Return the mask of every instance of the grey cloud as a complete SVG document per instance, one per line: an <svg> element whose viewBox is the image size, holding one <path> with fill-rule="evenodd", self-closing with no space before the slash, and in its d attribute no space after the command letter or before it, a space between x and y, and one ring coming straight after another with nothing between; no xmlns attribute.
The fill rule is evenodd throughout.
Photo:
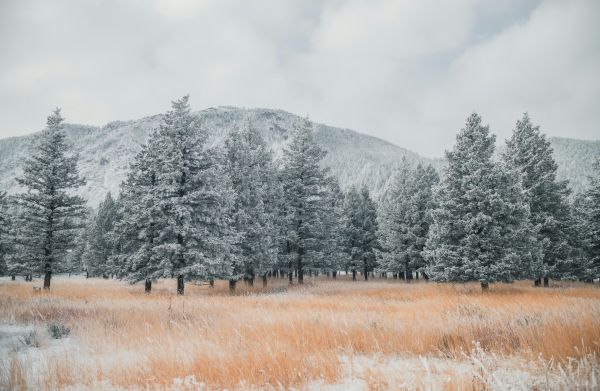
<svg viewBox="0 0 600 391"><path fill-rule="evenodd" d="M70 122L102 124L111 120L135 118L167 110L170 100L189 92L196 109L219 105L280 108L299 114L309 114L314 120L366 132L429 156L438 156L453 144L455 134L470 111L479 110L501 139L508 136L514 122L526 109L549 134L586 138L598 138L600 91L600 52L599 3L595 1L502 1L459 0L454 2L377 0L319 1L164 1L118 0L102 1L15 1L0 2L0 104L3 109L0 138L40 130L49 111L59 105Z"/></svg>

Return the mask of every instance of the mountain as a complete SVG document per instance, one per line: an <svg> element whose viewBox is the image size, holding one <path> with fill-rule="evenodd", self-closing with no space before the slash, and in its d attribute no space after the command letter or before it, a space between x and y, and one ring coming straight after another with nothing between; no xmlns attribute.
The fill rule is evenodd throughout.
<svg viewBox="0 0 600 391"><path fill-rule="evenodd" d="M145 142L152 131L158 128L162 120L162 115L155 115L132 121L114 121L100 127L72 124L65 124L65 131L76 152L80 155L79 167L81 173L87 180L86 185L78 190L78 194L82 195L92 207L96 207L108 191L117 194L121 182L125 177L129 164ZM342 188L346 189L352 185L366 185L377 199L392 174L404 157L411 164L421 163L430 164L439 169L443 163L443 159L429 159L380 139L347 129L343 129L315 123L314 128L316 142L328 152L322 162L340 182ZM237 129L247 121L260 130L265 140L272 148L275 158L281 157L283 148L289 141L291 133L300 117L282 110L217 107L197 112L201 124L209 133L209 146L221 144L228 133ZM559 169L558 174L559 179L569 179L572 188L576 193L586 188L593 168L593 161L600 156L600 141L591 141L562 138L550 138ZM39 133L26 136L0 139L0 189L13 193L21 191L15 179L21 172L21 165L32 149Z"/></svg>
<svg viewBox="0 0 600 391"><path fill-rule="evenodd" d="M570 186L575 194L586 189L589 185L589 179L593 173L595 161L600 158L600 140L583 140L566 138L553 137L549 139L554 150L554 158L558 165L558 178L562 180L569 180Z"/></svg>
<svg viewBox="0 0 600 391"><path fill-rule="evenodd" d="M82 195L92 207L96 207L108 191L117 194L121 182L125 177L129 164L153 130L158 128L162 120L162 114L131 121L113 121L101 127L71 124L65 124L65 131L76 152L80 155L79 166L80 172L87 180L86 185L78 190L78 194ZM431 163L438 167L441 161L429 159L380 139L353 131L314 123L314 134L316 141L328 153L322 162L340 182L343 189L355 185L366 185L377 198L391 174L404 157L411 163ZM246 109L230 107L217 107L197 112L201 125L209 132L209 146L221 144L228 133L237 129L247 121L262 132L262 136L274 152L275 159L281 157L283 147L289 142L291 133L300 117L281 110L259 109ZM0 139L0 189L13 193L21 191L15 179L21 174L21 165L32 149L39 133L26 136Z"/></svg>

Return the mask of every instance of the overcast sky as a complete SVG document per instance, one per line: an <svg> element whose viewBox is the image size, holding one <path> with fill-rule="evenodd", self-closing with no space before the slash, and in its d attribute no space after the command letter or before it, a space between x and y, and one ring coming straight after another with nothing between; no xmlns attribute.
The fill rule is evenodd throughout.
<svg viewBox="0 0 600 391"><path fill-rule="evenodd" d="M0 137L21 135L41 129L50 110L60 105L68 122L102 125L114 119L134 119L168 110L171 100L188 93L194 110L222 105L279 108L331 125L350 128L385 139L427 156L438 156L453 145L455 135L471 112L478 111L501 141L510 135L514 122L526 110L548 135L600 140L600 1L458 0L406 0L190 1L110 0L104 1L0 0Z"/></svg>

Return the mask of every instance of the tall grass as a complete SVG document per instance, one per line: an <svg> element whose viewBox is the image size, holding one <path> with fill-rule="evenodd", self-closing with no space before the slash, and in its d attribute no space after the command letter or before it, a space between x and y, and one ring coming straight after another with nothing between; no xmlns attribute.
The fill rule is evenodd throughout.
<svg viewBox="0 0 600 391"><path fill-rule="evenodd" d="M314 279L304 286L288 288L286 280L269 280L269 288L240 286L235 296L230 294L225 282L217 282L214 289L188 284L185 297L174 296L174 281L155 282L152 295L144 295L143 287L110 280L92 280L57 278L49 292L35 293L31 283L0 281L0 322L20 324L62 324L70 329L70 335L60 349L39 349L37 355L16 352L0 359L0 388L30 388L53 389L74 385L97 388L99 384L129 388L167 388L188 377L211 388L285 388L336 382L347 376L345 357L399 357L456 360L476 367L472 353L475 346L484 354L528 362L554 363L556 372L578 360L594 360L600 351L600 289L584 284L567 283L549 289L529 287L529 283L495 284L488 293L481 293L477 284L404 283L384 280L364 282ZM449 384L483 384L490 379L482 372L482 379L475 381L473 375L457 375ZM375 369L363 373L369 384L386 383Z"/></svg>

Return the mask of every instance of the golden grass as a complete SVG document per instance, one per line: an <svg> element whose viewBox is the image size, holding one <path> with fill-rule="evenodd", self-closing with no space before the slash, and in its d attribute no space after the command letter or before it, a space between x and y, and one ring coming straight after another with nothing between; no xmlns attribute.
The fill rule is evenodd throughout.
<svg viewBox="0 0 600 391"><path fill-rule="evenodd" d="M42 351L37 363L17 353L0 358L0 388L16 389L35 388L54 389L72 385L94 388L101 383L128 388L169 388L175 380L191 376L211 388L278 388L301 387L317 380L324 384L339 381L344 375L342 357L366 356L381 357L425 357L465 360L476 340L483 352L527 360L537 360L539 356L558 363L567 363L568 357L581 358L600 353L600 288L569 282L549 289L531 287L529 282L493 285L489 293L482 294L477 284L406 283L388 280L359 282L313 279L304 286L288 288L286 280L271 280L264 291L259 280L253 289L239 284L237 295L230 295L225 282L218 281L214 289L187 284L185 297L174 296L175 281L166 280L153 284L153 293L145 296L142 286L111 280L54 278L51 292L36 293L32 288L40 283L0 281L0 323L43 325L56 320L71 328L70 342L63 349ZM376 367L362 373L371 389L382 389L392 387ZM474 390L473 379L453 378L447 384L447 389L461 389L466 383Z"/></svg>

